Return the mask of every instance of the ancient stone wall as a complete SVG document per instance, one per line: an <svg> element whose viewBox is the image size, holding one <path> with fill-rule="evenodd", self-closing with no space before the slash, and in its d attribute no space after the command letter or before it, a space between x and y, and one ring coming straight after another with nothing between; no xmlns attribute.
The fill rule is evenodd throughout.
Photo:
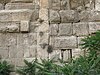
<svg viewBox="0 0 100 75"><path fill-rule="evenodd" d="M26 59L30 61L34 59L35 58L45 58L43 59L52 58L54 57L59 58L65 60L69 59L71 57L76 57L84 53L84 52L80 50L80 48L79 44L82 44L81 39L93 33L98 30L100 30L100 1L98 0L0 0L0 46L0 56L4 59L15 65L16 67L19 66L23 65L23 60ZM47 51L51 52L50 53L49 55Z"/></svg>

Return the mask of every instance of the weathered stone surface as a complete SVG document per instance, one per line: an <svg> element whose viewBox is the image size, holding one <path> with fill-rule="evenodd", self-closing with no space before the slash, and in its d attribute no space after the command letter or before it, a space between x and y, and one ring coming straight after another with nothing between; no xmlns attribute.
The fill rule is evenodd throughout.
<svg viewBox="0 0 100 75"><path fill-rule="evenodd" d="M11 0L11 2L20 3L20 2L24 2L28 3L29 1L29 3L34 1L33 0Z"/></svg>
<svg viewBox="0 0 100 75"><path fill-rule="evenodd" d="M40 0L40 7L43 8L49 8L49 1L47 0Z"/></svg>
<svg viewBox="0 0 100 75"><path fill-rule="evenodd" d="M86 38L84 37L78 37L78 48L82 48L81 44L83 43L82 39Z"/></svg>
<svg viewBox="0 0 100 75"><path fill-rule="evenodd" d="M72 24L70 23L61 23L63 24L59 24L59 35L64 36L68 35L72 35Z"/></svg>
<svg viewBox="0 0 100 75"><path fill-rule="evenodd" d="M49 8L55 10L60 10L60 0L49 0Z"/></svg>
<svg viewBox="0 0 100 75"><path fill-rule="evenodd" d="M18 9L35 9L35 5L32 4L34 3L9 3L5 5L5 9L8 10L12 10L15 9L13 10ZM39 7L38 6L38 8L39 8Z"/></svg>
<svg viewBox="0 0 100 75"><path fill-rule="evenodd" d="M35 9L31 12L33 12L31 16L31 21L34 22L32 21L37 21L39 18L39 9Z"/></svg>
<svg viewBox="0 0 100 75"><path fill-rule="evenodd" d="M75 58L79 57L80 55L84 55L84 50L82 50L78 48L74 49L72 51L72 57Z"/></svg>
<svg viewBox="0 0 100 75"><path fill-rule="evenodd" d="M69 0L61 0L61 10L66 10L70 9L70 4Z"/></svg>
<svg viewBox="0 0 100 75"><path fill-rule="evenodd" d="M92 33L94 33L98 30L100 30L100 22L90 22L88 23L89 25L89 31L90 35Z"/></svg>
<svg viewBox="0 0 100 75"><path fill-rule="evenodd" d="M29 32L29 21L21 21L20 30L22 32Z"/></svg>
<svg viewBox="0 0 100 75"><path fill-rule="evenodd" d="M48 12L49 13L48 9L42 8L39 10L39 18L44 21L44 20L48 21L48 14L49 16Z"/></svg>
<svg viewBox="0 0 100 75"><path fill-rule="evenodd" d="M31 18L33 11L31 10L26 9L22 9L20 10L1 10L0 13L0 21L17 21L26 20L27 21L28 19L28 22Z"/></svg>
<svg viewBox="0 0 100 75"><path fill-rule="evenodd" d="M3 10L3 6L0 2L0 10Z"/></svg>
<svg viewBox="0 0 100 75"><path fill-rule="evenodd" d="M99 11L100 9L100 0L95 0L95 9Z"/></svg>
<svg viewBox="0 0 100 75"><path fill-rule="evenodd" d="M61 17L61 22L63 23L74 22L78 22L79 21L78 14L76 11L72 10L62 10L59 12Z"/></svg>
<svg viewBox="0 0 100 75"><path fill-rule="evenodd" d="M50 23L60 23L60 15L58 11L51 10L49 11L50 15L49 17Z"/></svg>
<svg viewBox="0 0 100 75"><path fill-rule="evenodd" d="M0 0L0 3L5 4L10 2L12 0Z"/></svg>
<svg viewBox="0 0 100 75"><path fill-rule="evenodd" d="M0 58L6 59L9 58L9 51L7 47L0 47Z"/></svg>
<svg viewBox="0 0 100 75"><path fill-rule="evenodd" d="M21 23L17 22L13 21L15 22L0 22L0 32L6 33L9 32L11 33L12 31L12 33L17 32L19 32L19 28L20 24Z"/></svg>
<svg viewBox="0 0 100 75"><path fill-rule="evenodd" d="M86 22L81 22L79 23L73 23L73 34L78 36L82 36L90 34L89 33L88 28L89 30L88 23Z"/></svg>
<svg viewBox="0 0 100 75"><path fill-rule="evenodd" d="M58 33L59 27L58 29L58 24L51 24L50 27L50 35L57 35Z"/></svg>
<svg viewBox="0 0 100 75"><path fill-rule="evenodd" d="M71 9L77 10L81 11L87 9L94 9L94 2L95 4L94 0L83 0L85 1L81 0L80 1L78 0L72 0L70 1L71 3Z"/></svg>
<svg viewBox="0 0 100 75"><path fill-rule="evenodd" d="M54 42L52 46L54 46L56 48L60 48L63 49L61 48L65 49L63 48L67 49L72 48L76 48L77 46L77 38L74 36L68 36L64 37L57 37L53 39L55 40L50 42Z"/></svg>

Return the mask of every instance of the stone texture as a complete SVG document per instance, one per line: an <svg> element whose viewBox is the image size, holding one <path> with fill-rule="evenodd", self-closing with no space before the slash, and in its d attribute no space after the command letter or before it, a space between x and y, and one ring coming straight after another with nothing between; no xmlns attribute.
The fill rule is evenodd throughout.
<svg viewBox="0 0 100 75"><path fill-rule="evenodd" d="M72 35L72 24L70 23L61 23L63 24L59 24L59 35L64 36L68 35Z"/></svg>
<svg viewBox="0 0 100 75"><path fill-rule="evenodd" d="M88 32L89 28L88 23L86 22L82 22L78 23L73 23L73 34L78 36L82 36L87 35L89 34L89 30Z"/></svg>
<svg viewBox="0 0 100 75"><path fill-rule="evenodd" d="M40 0L40 7L43 8L49 8L49 1L47 0Z"/></svg>
<svg viewBox="0 0 100 75"><path fill-rule="evenodd" d="M82 48L81 44L83 43L82 39L86 38L84 37L78 37L78 48Z"/></svg>
<svg viewBox="0 0 100 75"><path fill-rule="evenodd" d="M29 21L21 21L20 30L22 32L29 32Z"/></svg>
<svg viewBox="0 0 100 75"><path fill-rule="evenodd" d="M23 3L28 3L29 1L29 3L34 1L33 0L11 0L11 2L18 3L22 2Z"/></svg>
<svg viewBox="0 0 100 75"><path fill-rule="evenodd" d="M0 2L0 10L3 10L3 6Z"/></svg>
<svg viewBox="0 0 100 75"><path fill-rule="evenodd" d="M22 9L20 10L1 10L0 13L0 21L17 21L26 20L30 20L32 15L32 12L34 11L26 9Z"/></svg>
<svg viewBox="0 0 100 75"><path fill-rule="evenodd" d="M49 12L50 14L49 19L50 23L60 23L60 15L58 11L50 10Z"/></svg>
<svg viewBox="0 0 100 75"><path fill-rule="evenodd" d="M65 49L63 48L67 49L72 48L76 48L77 46L77 38L74 36L69 36L71 37L67 36L65 37L57 37L53 39L55 40L50 42L54 42L52 46L54 46L56 48L63 49L61 48Z"/></svg>
<svg viewBox="0 0 100 75"><path fill-rule="evenodd" d="M64 23L74 22L78 22L79 21L78 14L76 11L72 10L62 10L59 12L61 17L61 22Z"/></svg>
<svg viewBox="0 0 100 75"><path fill-rule="evenodd" d="M19 29L20 23L18 22L13 21L15 22L0 22L0 32L3 33L1 32L5 33L9 32L10 33L19 32Z"/></svg>
<svg viewBox="0 0 100 75"><path fill-rule="evenodd" d="M95 9L99 11L100 9L100 0L95 0Z"/></svg>
<svg viewBox="0 0 100 75"><path fill-rule="evenodd" d="M70 9L70 4L69 0L61 0L61 10L66 10Z"/></svg>
<svg viewBox="0 0 100 75"><path fill-rule="evenodd" d="M49 0L49 8L55 10L60 10L60 0Z"/></svg>
<svg viewBox="0 0 100 75"><path fill-rule="evenodd" d="M5 5L5 9L7 10L11 10L15 9L13 10L18 9L33 9L31 10L35 9L35 5L32 4L34 3L8 3ZM38 8L39 8L39 7L38 6Z"/></svg>
<svg viewBox="0 0 100 75"><path fill-rule="evenodd" d="M58 29L58 24L50 24L50 35L57 35L58 33L59 27Z"/></svg>
<svg viewBox="0 0 100 75"><path fill-rule="evenodd" d="M100 30L100 22L89 22L89 32L90 34L94 33L98 30Z"/></svg>

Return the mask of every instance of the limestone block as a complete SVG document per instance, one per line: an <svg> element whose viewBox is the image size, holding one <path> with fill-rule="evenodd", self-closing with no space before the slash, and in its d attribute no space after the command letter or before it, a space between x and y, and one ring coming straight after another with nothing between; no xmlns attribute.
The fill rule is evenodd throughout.
<svg viewBox="0 0 100 75"><path fill-rule="evenodd" d="M62 10L59 12L61 17L61 22L64 23L74 22L78 22L79 20L78 13L76 11L72 10Z"/></svg>
<svg viewBox="0 0 100 75"><path fill-rule="evenodd" d="M90 34L89 33L88 29L89 31L88 24L87 22L81 22L79 23L73 23L73 34L78 36L82 36Z"/></svg>
<svg viewBox="0 0 100 75"><path fill-rule="evenodd" d="M35 9L32 11L32 15L30 16L31 18L32 23L33 21L37 21L39 18L39 9Z"/></svg>
<svg viewBox="0 0 100 75"><path fill-rule="evenodd" d="M55 10L60 10L60 0L49 0L49 8Z"/></svg>
<svg viewBox="0 0 100 75"><path fill-rule="evenodd" d="M8 55L9 51L7 47L0 47L0 58L5 59L9 58L9 53Z"/></svg>
<svg viewBox="0 0 100 75"><path fill-rule="evenodd" d="M59 24L59 35L64 36L68 35L72 35L72 28L73 30L72 25L71 23L61 23L63 24Z"/></svg>
<svg viewBox="0 0 100 75"><path fill-rule="evenodd" d="M0 21L23 21L21 20L29 21L31 18L33 11L32 10L24 9L19 10L21 9L17 10L1 10L0 13Z"/></svg>
<svg viewBox="0 0 100 75"><path fill-rule="evenodd" d="M34 32L34 33L38 32L40 24L39 22L30 22L30 30L29 28L30 32Z"/></svg>
<svg viewBox="0 0 100 75"><path fill-rule="evenodd" d="M49 11L50 15L49 19L50 23L60 23L60 16L59 12L54 10L51 10Z"/></svg>
<svg viewBox="0 0 100 75"><path fill-rule="evenodd" d="M57 35L58 33L59 27L58 29L58 24L50 24L50 35Z"/></svg>
<svg viewBox="0 0 100 75"><path fill-rule="evenodd" d="M49 12L48 9L42 8L39 10L39 17L41 20L45 20L48 21Z"/></svg>
<svg viewBox="0 0 100 75"><path fill-rule="evenodd" d="M74 9L81 11L87 9L94 9L94 2L95 4L94 0L83 0L85 1L81 0L73 0L69 1L71 2L71 9L76 10Z"/></svg>
<svg viewBox="0 0 100 75"><path fill-rule="evenodd" d="M92 22L99 22L100 20L100 12L95 10L91 10L89 14L89 21Z"/></svg>
<svg viewBox="0 0 100 75"><path fill-rule="evenodd" d="M14 46L10 46L9 49L9 58L23 58L24 56L23 57L24 53L23 50L19 48L20 47L16 45Z"/></svg>
<svg viewBox="0 0 100 75"><path fill-rule="evenodd" d="M66 10L70 9L70 7L69 0L61 0L61 10Z"/></svg>
<svg viewBox="0 0 100 75"><path fill-rule="evenodd" d="M7 32L11 33L12 31L12 33L19 32L19 24L21 23L17 22L0 22L0 32L7 33Z"/></svg>
<svg viewBox="0 0 100 75"><path fill-rule="evenodd" d="M100 0L95 0L95 9L99 11L100 9Z"/></svg>
<svg viewBox="0 0 100 75"><path fill-rule="evenodd" d="M77 58L81 55L84 55L84 51L78 48L74 49L72 51L72 56L73 58Z"/></svg>
<svg viewBox="0 0 100 75"><path fill-rule="evenodd" d="M11 2L18 3L20 2L25 3L29 3L34 1L32 0L11 0Z"/></svg>
<svg viewBox="0 0 100 75"><path fill-rule="evenodd" d="M0 0L0 3L5 4L10 2L12 0Z"/></svg>
<svg viewBox="0 0 100 75"><path fill-rule="evenodd" d="M0 2L0 10L3 10L3 6Z"/></svg>
<svg viewBox="0 0 100 75"><path fill-rule="evenodd" d="M13 10L18 9L35 9L35 5L32 4L34 3L8 3L5 5L5 9L8 10L12 10L15 9Z"/></svg>
<svg viewBox="0 0 100 75"><path fill-rule="evenodd" d="M29 21L21 21L20 30L22 32L29 32Z"/></svg>
<svg viewBox="0 0 100 75"><path fill-rule="evenodd" d="M24 50L24 58L29 58L34 57L35 58L36 57L37 47L32 46L28 46L27 49Z"/></svg>
<svg viewBox="0 0 100 75"><path fill-rule="evenodd" d="M43 8L48 8L49 6L49 1L47 0L40 0L40 7Z"/></svg>
<svg viewBox="0 0 100 75"><path fill-rule="evenodd" d="M53 41L50 42L53 42L52 45L53 46L56 48L58 48L63 49L61 48L65 49L63 48L67 49L72 48L76 48L77 46L77 38L74 36L68 36L64 37L55 37Z"/></svg>
<svg viewBox="0 0 100 75"><path fill-rule="evenodd" d="M89 17L90 11L83 11L79 13L79 20L82 22L88 22L89 21Z"/></svg>

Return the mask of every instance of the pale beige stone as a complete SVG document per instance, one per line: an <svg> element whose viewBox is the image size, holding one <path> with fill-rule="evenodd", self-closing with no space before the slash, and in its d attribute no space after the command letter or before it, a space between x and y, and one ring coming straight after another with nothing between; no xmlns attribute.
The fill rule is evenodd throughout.
<svg viewBox="0 0 100 75"><path fill-rule="evenodd" d="M55 37L58 33L59 27L58 29L58 24L50 24L50 35L55 35Z"/></svg>
<svg viewBox="0 0 100 75"><path fill-rule="evenodd" d="M89 27L87 22L82 22L78 23L73 23L73 34L79 36L84 36L89 34Z"/></svg>
<svg viewBox="0 0 100 75"><path fill-rule="evenodd" d="M64 36L68 35L72 35L72 24L70 23L63 23L59 24L59 35Z"/></svg>
<svg viewBox="0 0 100 75"><path fill-rule="evenodd" d="M3 6L4 7L0 2L0 10L3 10Z"/></svg>
<svg viewBox="0 0 100 75"><path fill-rule="evenodd" d="M73 10L61 10L59 11L61 18L61 22L64 23L69 23L78 22L79 20L78 14L77 11Z"/></svg>
<svg viewBox="0 0 100 75"><path fill-rule="evenodd" d="M8 3L5 5L5 9L8 10L9 10L22 9L35 9L35 5L32 4L34 3Z"/></svg>
<svg viewBox="0 0 100 75"><path fill-rule="evenodd" d="M68 0L61 0L61 10L69 10L70 8L70 1Z"/></svg>
<svg viewBox="0 0 100 75"><path fill-rule="evenodd" d="M22 32L29 32L29 28L30 24L29 26L29 21L21 21L20 30Z"/></svg>
<svg viewBox="0 0 100 75"><path fill-rule="evenodd" d="M91 22L87 23L89 24L89 32L90 34L94 33L98 30L100 30L100 22Z"/></svg>
<svg viewBox="0 0 100 75"><path fill-rule="evenodd" d="M40 0L40 7L43 8L48 8L49 6L49 0Z"/></svg>
<svg viewBox="0 0 100 75"><path fill-rule="evenodd" d="M95 9L99 11L100 9L100 0L95 0Z"/></svg>

